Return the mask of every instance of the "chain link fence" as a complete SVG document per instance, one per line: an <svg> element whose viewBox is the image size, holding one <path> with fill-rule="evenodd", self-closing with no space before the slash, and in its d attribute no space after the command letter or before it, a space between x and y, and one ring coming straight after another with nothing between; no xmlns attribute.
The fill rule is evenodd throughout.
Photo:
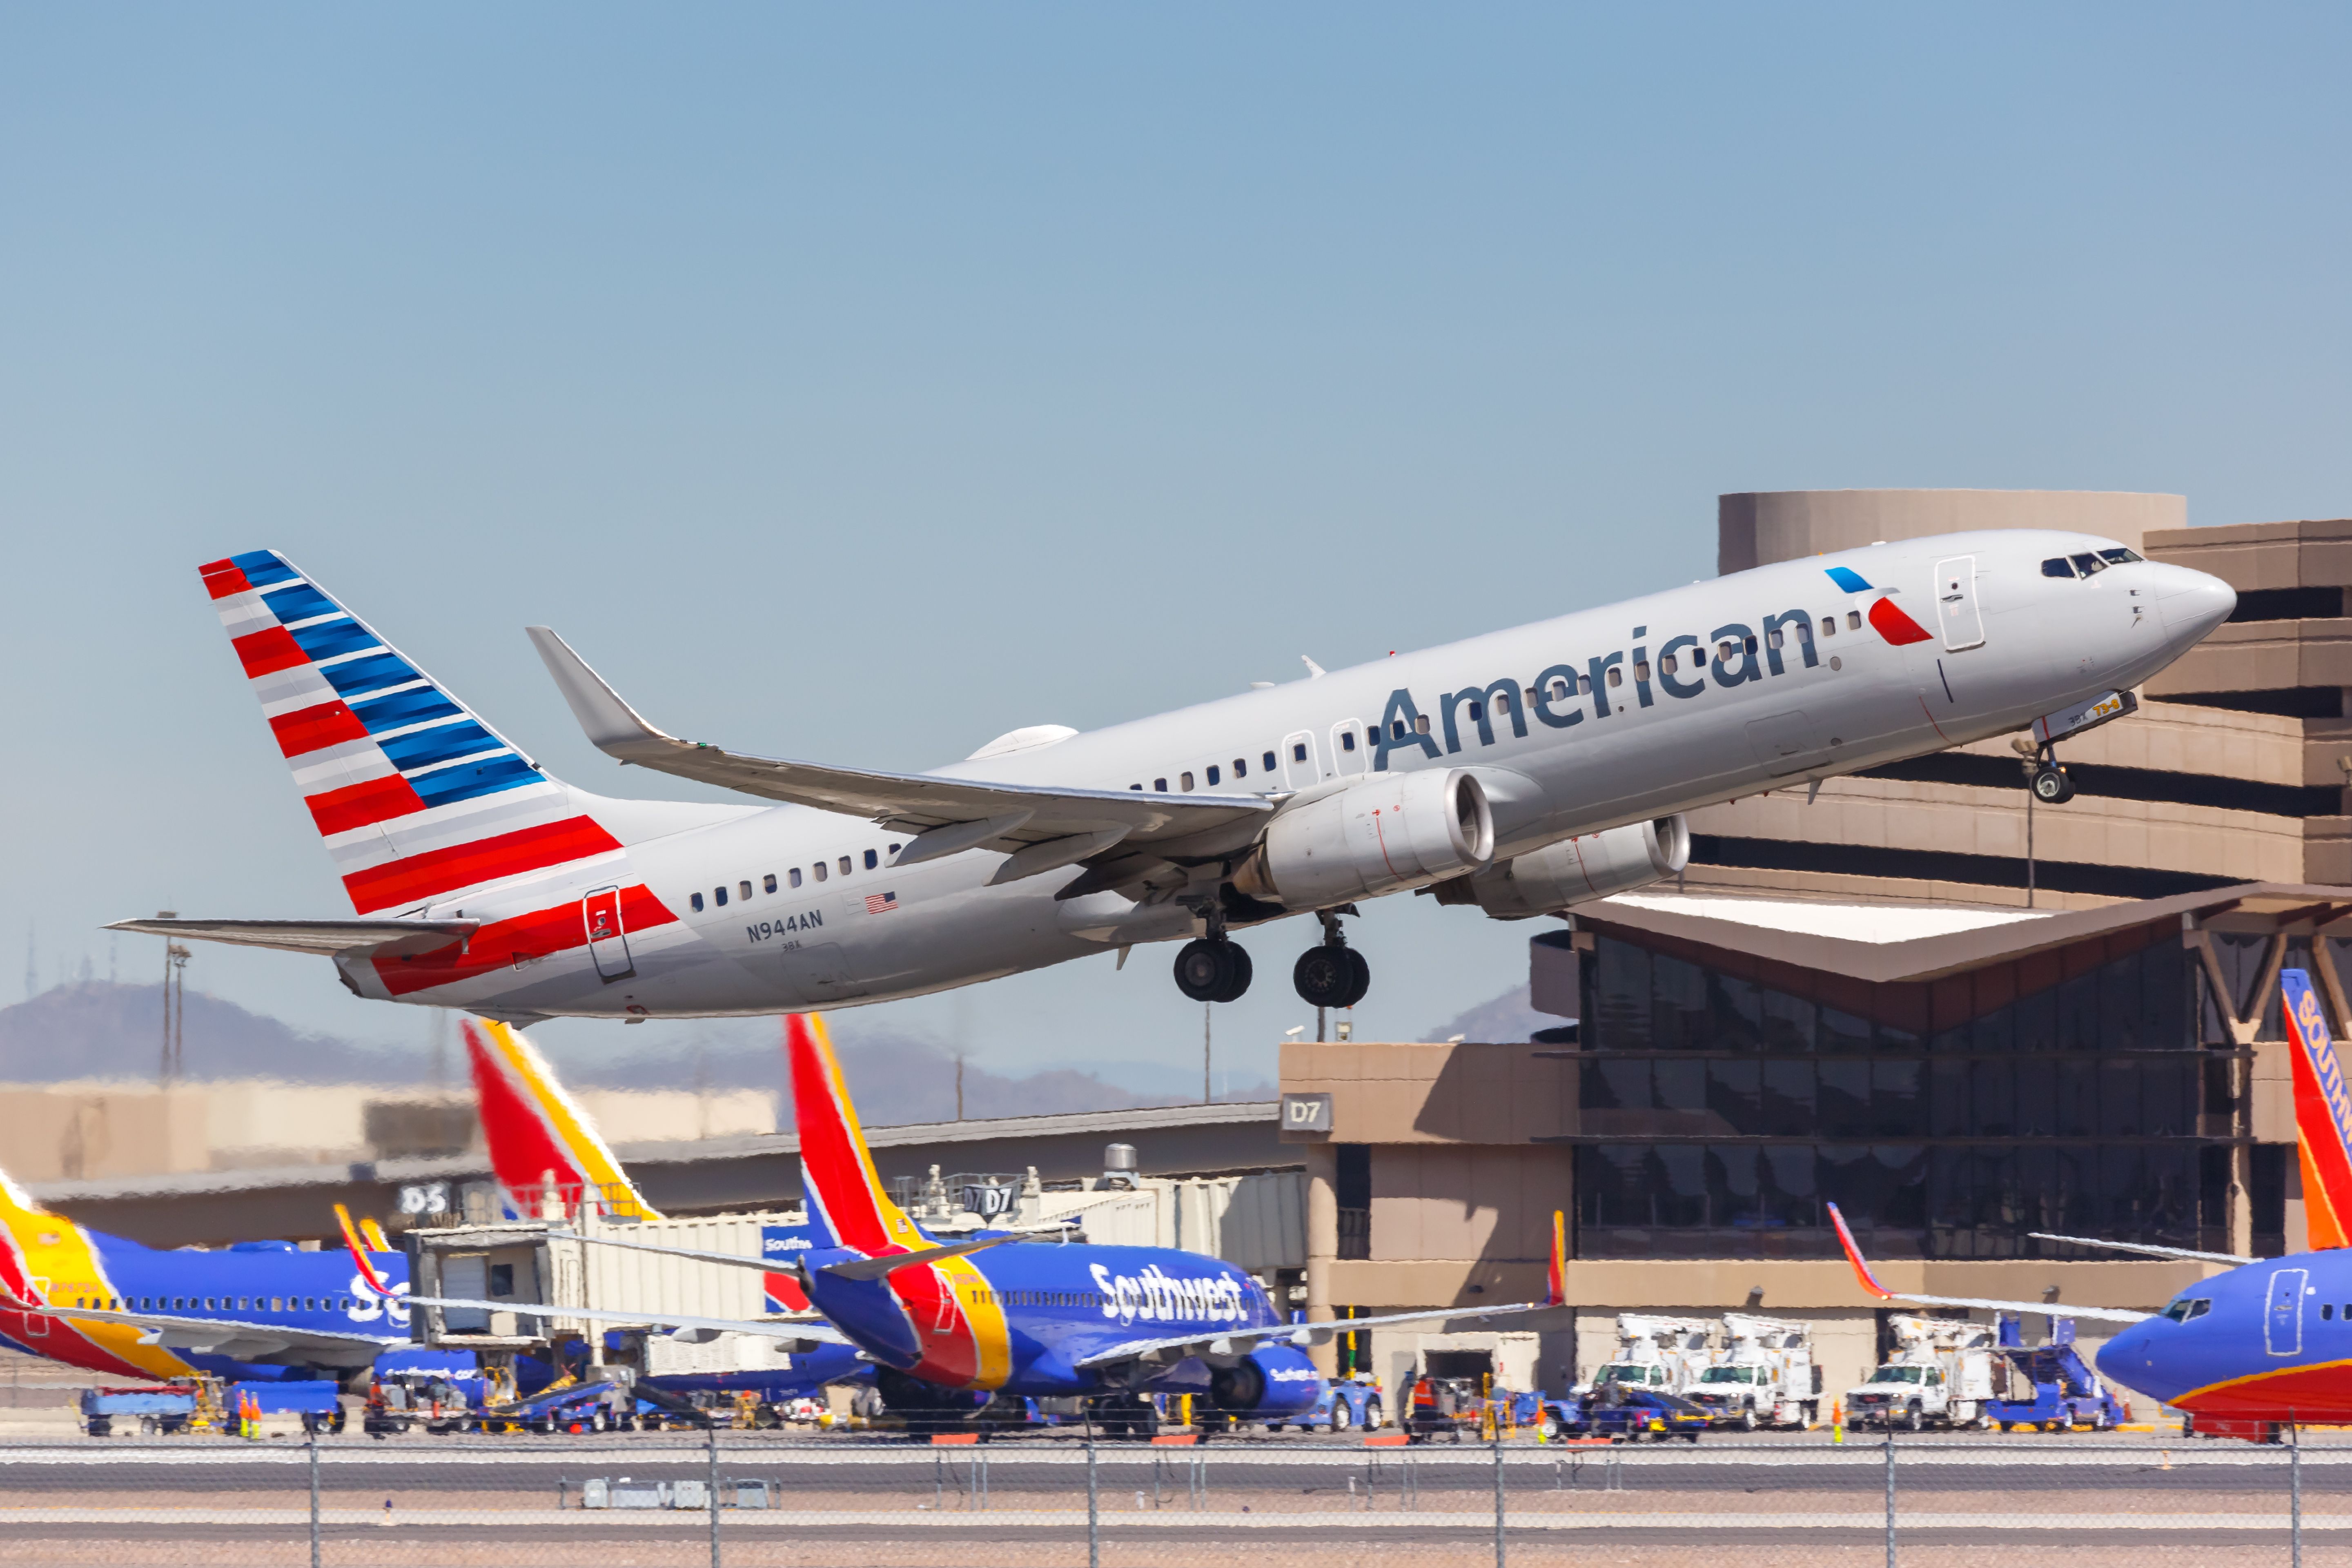
<svg viewBox="0 0 2352 1568"><path fill-rule="evenodd" d="M971 1564L977 1568L1106 1568L1214 1562L1246 1568L1481 1563L1714 1564L1720 1563L1980 1568L1990 1555L2063 1552L2069 1563L2352 1564L2352 1444L2329 1436L2274 1446L2182 1439L2001 1438L1737 1439L1692 1447L1221 1440L1205 1445L1091 1442L1079 1434L931 1447L901 1439L722 1432L614 1439L95 1441L0 1447L0 1564L460 1565L825 1565Z"/></svg>

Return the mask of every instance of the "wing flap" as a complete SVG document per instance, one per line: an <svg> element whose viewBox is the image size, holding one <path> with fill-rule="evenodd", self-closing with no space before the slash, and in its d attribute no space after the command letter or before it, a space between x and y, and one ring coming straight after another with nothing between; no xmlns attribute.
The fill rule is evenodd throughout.
<svg viewBox="0 0 2352 1568"><path fill-rule="evenodd" d="M1011 852L1031 846L1099 835L1105 840L1057 863L1065 865L1122 841L1147 842L1183 838L1270 814L1273 804L1260 796L1056 788L984 782L940 775L885 773L758 757L675 738L647 722L547 626L526 629L590 742L614 759L764 798L867 818L883 826L919 836L930 829L1021 819L970 844L952 840L957 849L982 845Z"/></svg>

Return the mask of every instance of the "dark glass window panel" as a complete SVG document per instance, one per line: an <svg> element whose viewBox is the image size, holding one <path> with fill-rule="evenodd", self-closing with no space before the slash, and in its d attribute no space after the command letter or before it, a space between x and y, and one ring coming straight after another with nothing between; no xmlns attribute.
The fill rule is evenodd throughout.
<svg viewBox="0 0 2352 1568"><path fill-rule="evenodd" d="M1762 1090L1762 1115L1759 1131L1763 1136L1794 1137L1811 1136L1818 1131L1816 1065L1811 1060L1768 1059L1761 1063Z"/></svg>
<svg viewBox="0 0 2352 1568"><path fill-rule="evenodd" d="M2075 1138L2094 1136L2097 1130L2096 1093L2100 1077L2094 1063L2067 1060L2055 1065L2057 1091L2055 1119L2055 1130L2060 1136Z"/></svg>
<svg viewBox="0 0 2352 1568"><path fill-rule="evenodd" d="M1589 1253L1583 1233L1585 1227L1633 1228L1646 1232L1652 1221L1650 1200L1654 1183L1646 1145L1611 1145L1580 1149L1577 1172L1580 1256L1622 1255Z"/></svg>
<svg viewBox="0 0 2352 1568"><path fill-rule="evenodd" d="M2194 980L2198 1023L2198 1043L2203 1046L2226 1047L2233 1044L2233 1038L2218 1005L2219 999L2201 963L2196 968Z"/></svg>
<svg viewBox="0 0 2352 1568"><path fill-rule="evenodd" d="M1870 1064L1870 1119L1874 1136L1895 1138L1918 1137L1925 1135L1926 1110L1921 1093L1926 1064L1916 1061L1879 1061Z"/></svg>
<svg viewBox="0 0 2352 1568"><path fill-rule="evenodd" d="M2202 1093L2201 1105L2204 1114L2220 1117L2231 1114L2236 1104L2234 1064L2225 1060L2201 1063Z"/></svg>
<svg viewBox="0 0 2352 1568"><path fill-rule="evenodd" d="M2056 992L2044 990L2021 998L2009 1008L2013 1019L2013 1049L2021 1054L2054 1051L2058 1047Z"/></svg>
<svg viewBox="0 0 2352 1568"><path fill-rule="evenodd" d="M2200 1066L2192 1060L2150 1062L2140 1068L2141 1135L2167 1137L2195 1135L2195 1110L2200 1089Z"/></svg>
<svg viewBox="0 0 2352 1568"><path fill-rule="evenodd" d="M2215 931L2208 933L2218 965L2229 988L2231 1009L2240 1017L2245 1016L2265 964L2269 938L2260 934Z"/></svg>
<svg viewBox="0 0 2352 1568"><path fill-rule="evenodd" d="M1974 1226L1970 1256L1994 1258L2020 1256L2041 1245L2026 1238L2027 1226L2021 1224L2018 1158L2017 1149L1980 1146L1969 1151L1972 1190L1969 1200Z"/></svg>
<svg viewBox="0 0 2352 1568"><path fill-rule="evenodd" d="M1336 1163L1334 1184L1338 1207L1369 1209L1371 1204L1370 1145L1358 1143L1334 1144Z"/></svg>
<svg viewBox="0 0 2352 1568"><path fill-rule="evenodd" d="M1928 1211L1929 1249L1934 1256L1958 1258L1975 1257L1975 1228L1973 1150L1946 1147L1928 1150Z"/></svg>
<svg viewBox="0 0 2352 1568"><path fill-rule="evenodd" d="M2199 1207L2200 1241L2199 1250L2226 1251L2231 1151L2225 1147L2206 1147L2198 1152Z"/></svg>
<svg viewBox="0 0 2352 1568"><path fill-rule="evenodd" d="M2151 1226L2158 1206L2158 1194L2144 1188L2144 1161L2140 1148L2128 1145L2111 1145L2095 1151L2089 1163L2097 1173L2095 1201L2087 1206L2095 1214L2101 1228L2093 1234L2120 1239L2138 1240Z"/></svg>
<svg viewBox="0 0 2352 1568"><path fill-rule="evenodd" d="M1869 1100L1871 1064L1865 1060L1844 1060L1824 1058L1819 1062L1819 1131L1822 1136L1832 1138L1864 1138L1869 1136Z"/></svg>
<svg viewBox="0 0 2352 1568"><path fill-rule="evenodd" d="M1701 1227L1708 1223L1706 1176L1706 1150L1698 1145L1658 1145L1652 1151L1658 1179L1653 1207L1660 1226L1679 1228Z"/></svg>
<svg viewBox="0 0 2352 1568"><path fill-rule="evenodd" d="M1970 1048L1979 1053L2006 1053L2015 1049L2015 1008L2013 1005L1996 1008L1974 1020L1970 1026Z"/></svg>
<svg viewBox="0 0 2352 1568"><path fill-rule="evenodd" d="M1727 1145L1705 1150L1708 1202L1715 1228L1752 1231L1764 1227L1758 1175L1758 1148L1747 1145ZM1744 1253L1753 1248L1736 1245L1727 1250Z"/></svg>
<svg viewBox="0 0 2352 1568"><path fill-rule="evenodd" d="M2200 1247L2199 1186L2196 1151L2184 1149L2150 1147L2139 1150L2144 1164L2138 1190L2153 1196L2145 1228L2137 1238L2154 1244L2195 1248Z"/></svg>
<svg viewBox="0 0 2352 1568"><path fill-rule="evenodd" d="M1970 1090L1970 1134L1981 1137L2007 1137L2016 1134L2014 1064L2008 1061L1979 1059L1968 1064Z"/></svg>
<svg viewBox="0 0 2352 1568"><path fill-rule="evenodd" d="M2047 1151L2053 1173L2050 1222L2037 1228L2077 1236L2098 1236L2105 1228L2104 1205L2100 1200L2098 1161L2103 1150L2061 1144Z"/></svg>
<svg viewBox="0 0 2352 1568"><path fill-rule="evenodd" d="M1880 1194L1878 1213L1880 1229L1904 1232L1917 1237L1923 1247L1927 1223L1927 1152L1917 1145L1876 1145L1872 1151Z"/></svg>
<svg viewBox="0 0 2352 1568"><path fill-rule="evenodd" d="M1881 1024L1875 1030L1876 1048L1882 1052L1903 1054L1916 1054L1922 1050L1922 1039L1918 1034L1892 1026Z"/></svg>
<svg viewBox="0 0 2352 1568"><path fill-rule="evenodd" d="M2288 1171L2295 1152L2287 1144L2256 1144L2251 1151L2251 1170L2248 1194L2252 1211L2252 1250L2257 1258L2279 1257L2284 1253L2284 1219Z"/></svg>
<svg viewBox="0 0 2352 1568"><path fill-rule="evenodd" d="M1653 1108L1649 1061L1605 1058L1580 1063L1580 1105L1586 1110L1647 1110Z"/></svg>
<svg viewBox="0 0 2352 1568"><path fill-rule="evenodd" d="M1970 1086L1974 1064L1966 1061L1946 1060L1929 1063L1927 1095L1928 1133L1937 1137L1969 1136L1972 1131Z"/></svg>
<svg viewBox="0 0 2352 1568"><path fill-rule="evenodd" d="M2092 1051L2102 1047L2099 977L2094 973L2063 983L2057 989L2057 1027L2059 1048L2071 1051Z"/></svg>
<svg viewBox="0 0 2352 1568"><path fill-rule="evenodd" d="M1763 1100L1762 1074L1765 1063L1752 1058L1742 1060L1714 1059L1706 1064L1707 1079L1707 1108L1720 1131L1742 1135L1764 1135L1767 1118Z"/></svg>
<svg viewBox="0 0 2352 1568"><path fill-rule="evenodd" d="M2191 1026L2192 989L2190 982L2192 954L2186 948L2162 942L2145 951L2142 956L2147 1047L2158 1049L2192 1049Z"/></svg>
<svg viewBox="0 0 2352 1568"><path fill-rule="evenodd" d="M1718 973L1709 974L1711 1046L1716 1049L1751 1050L1760 1048L1763 1042L1762 1004L1759 987L1749 981Z"/></svg>
<svg viewBox="0 0 2352 1568"><path fill-rule="evenodd" d="M1707 1026L1707 992L1706 973L1697 965L1658 953L1652 960L1654 1049L1705 1048L1710 1045Z"/></svg>
<svg viewBox="0 0 2352 1568"><path fill-rule="evenodd" d="M1835 1202L1855 1230L1872 1233L1869 1247L1891 1256L1917 1256L1925 1247L1925 1171L1924 1150L1883 1150L1863 1145L1823 1144L1818 1148L1817 1178L1823 1199Z"/></svg>
<svg viewBox="0 0 2352 1568"><path fill-rule="evenodd" d="M2265 1003L2257 1038L2265 1041L2285 1039L2283 1013L2284 987L2273 982ZM2297 968L2310 977L2314 967L2310 940L2305 937L2292 937L2287 940L2282 968Z"/></svg>
<svg viewBox="0 0 2352 1568"><path fill-rule="evenodd" d="M1811 1001L1779 991L1767 989L1762 992L1764 1049L1776 1054L1806 1054L1815 1049L1816 1007Z"/></svg>
<svg viewBox="0 0 2352 1568"><path fill-rule="evenodd" d="M1819 1207L1815 1151L1810 1146L1777 1145L1759 1148L1760 1204L1764 1212L1776 1217L1781 1229L1811 1229L1826 1224Z"/></svg>
<svg viewBox="0 0 2352 1568"><path fill-rule="evenodd" d="M2150 1048L2151 1043L2146 1037L2146 1005L2140 954L2135 953L2106 963L2095 974L2098 996L2093 1042L2081 1047L2111 1050Z"/></svg>
<svg viewBox="0 0 2352 1568"><path fill-rule="evenodd" d="M1958 1054L1968 1052L1972 1047L1971 1030L1964 1025L1933 1034L1928 1039L1927 1049L1934 1054Z"/></svg>
<svg viewBox="0 0 2352 1568"><path fill-rule="evenodd" d="M2063 1231L2062 1209L2053 1150L2046 1144L2024 1144L2009 1152L2000 1225L2022 1242L2030 1231Z"/></svg>
<svg viewBox="0 0 2352 1568"><path fill-rule="evenodd" d="M1635 945L1603 937L1597 942L1593 1018L1596 1047L1612 1050L1640 1050L1651 1048L1649 980L1650 968L1648 952Z"/></svg>
<svg viewBox="0 0 2352 1568"><path fill-rule="evenodd" d="M1869 1021L1838 1010L1825 1007L1820 1011L1820 1048L1825 1054L1856 1054L1870 1051L1873 1042L1873 1030Z"/></svg>
<svg viewBox="0 0 2352 1568"><path fill-rule="evenodd" d="M2097 1071L2097 1130L2101 1136L2142 1136L2146 1131L2143 1114L2142 1082L2168 1070L2159 1065L2130 1060L2103 1062Z"/></svg>
<svg viewBox="0 0 2352 1568"><path fill-rule="evenodd" d="M1662 1059L1652 1062L1657 1109L1663 1111L1702 1113L1706 1108L1707 1063L1701 1060Z"/></svg>
<svg viewBox="0 0 2352 1568"><path fill-rule="evenodd" d="M2014 1135L2024 1137L2050 1136L2057 1131L2057 1088L2056 1063L2049 1059L2021 1056L2015 1064Z"/></svg>

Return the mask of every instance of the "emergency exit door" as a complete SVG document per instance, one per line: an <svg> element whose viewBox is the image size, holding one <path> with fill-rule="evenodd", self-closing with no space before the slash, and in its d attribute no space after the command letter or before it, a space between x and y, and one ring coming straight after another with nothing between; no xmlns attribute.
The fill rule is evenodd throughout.
<svg viewBox="0 0 2352 1568"><path fill-rule="evenodd" d="M2273 1356L2292 1356L2301 1352L2302 1321L2308 1271L2301 1268L2276 1270L2272 1274L2264 1317L2266 1350Z"/></svg>
<svg viewBox="0 0 2352 1568"><path fill-rule="evenodd" d="M1977 592L1974 555L1950 558L1937 563L1935 585L1938 623L1947 651L1955 652L1982 646L1986 640Z"/></svg>
<svg viewBox="0 0 2352 1568"><path fill-rule="evenodd" d="M583 903L583 921L589 949L599 975L607 982L629 977L634 972L623 923L620 891L616 886L586 894Z"/></svg>

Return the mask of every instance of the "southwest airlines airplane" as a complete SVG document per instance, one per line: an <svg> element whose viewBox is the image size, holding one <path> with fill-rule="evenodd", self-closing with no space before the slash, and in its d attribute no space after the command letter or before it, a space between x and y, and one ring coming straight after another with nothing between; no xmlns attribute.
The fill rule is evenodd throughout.
<svg viewBox="0 0 2352 1568"><path fill-rule="evenodd" d="M2352 1424L2352 1096L2316 991L2305 970L2287 969L2280 976L2291 1058L2310 1251L2268 1259L2036 1233L2037 1237L2158 1257L2231 1266L2187 1289L2157 1314L2067 1307L2063 1314L2126 1325L2096 1355L2101 1374L2183 1412L2195 1433L2274 1440L2290 1426ZM1838 1236L1866 1292L1877 1298L1928 1305L2051 1314L2051 1304L1910 1295L1888 1290L1870 1270L1842 1216L1830 1205Z"/></svg>
<svg viewBox="0 0 2352 1568"><path fill-rule="evenodd" d="M813 1245L788 1266L835 1336L872 1363L886 1405L923 1417L983 1404L996 1394L1090 1398L1118 1431L1150 1423L1145 1395L1194 1393L1237 1419L1284 1420L1315 1406L1326 1387L1303 1348L1339 1332L1403 1324L1488 1319L1539 1310L1563 1301L1562 1225L1556 1215L1546 1301L1405 1313L1309 1325L1290 1322L1253 1277L1223 1260L1182 1249L1072 1244L998 1232L950 1245L935 1245L889 1197L879 1180L821 1018L790 1016L786 1037ZM505 1309L803 1339L821 1324L695 1318L499 1302ZM601 1241L770 1271L776 1261ZM486 1302L415 1297L414 1306L479 1308Z"/></svg>
<svg viewBox="0 0 2352 1568"><path fill-rule="evenodd" d="M643 719L548 628L530 632L588 738L617 761L729 787L759 804L706 805L608 799L561 783L282 556L262 550L205 564L201 575L347 891L356 919L125 921L113 927L328 954L349 989L366 997L465 1009L500 1020L753 1015L912 996L1143 942L1183 939L1175 979L1193 1000L1236 999L1253 969L1233 930L1311 912L1325 933L1297 960L1293 984L1314 1005L1352 1006L1370 980L1338 921L1366 898L1418 889L1501 919L1527 918L1675 874L1688 854L1685 810L2032 727L2045 763L2034 787L2053 802L2072 794L2053 743L2132 708L2128 689L2168 665L2232 612L2228 585L2084 533L2009 531L1943 535L1794 561L1325 674L1086 733L1054 725L1017 730L937 772L906 775L764 758L669 736Z"/></svg>

